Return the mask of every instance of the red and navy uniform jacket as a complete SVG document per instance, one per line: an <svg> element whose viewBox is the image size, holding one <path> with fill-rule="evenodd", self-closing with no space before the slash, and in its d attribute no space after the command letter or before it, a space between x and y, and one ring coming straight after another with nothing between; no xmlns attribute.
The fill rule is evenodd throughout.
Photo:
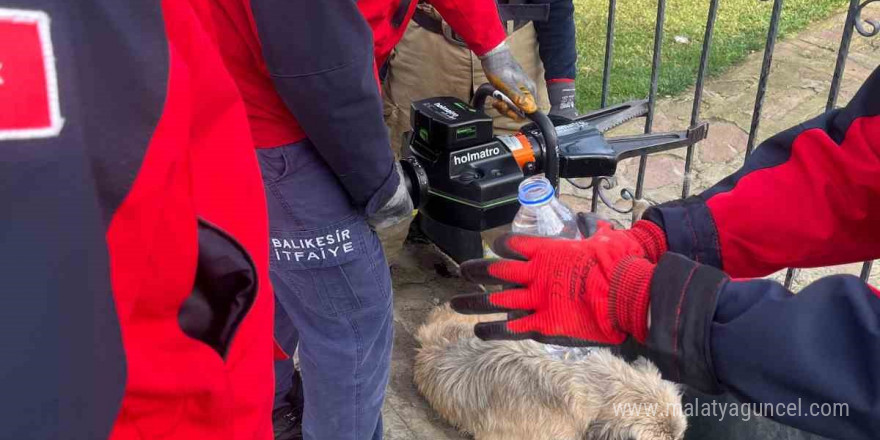
<svg viewBox="0 0 880 440"><path fill-rule="evenodd" d="M399 176L394 170L388 135L383 119L370 29L353 0L330 0L315 2L280 0L198 0L203 4L197 12L219 50L226 65L236 82L247 107L255 148L272 148L302 141L307 137L337 176L356 207L368 215L384 205L399 185Z"/></svg>
<svg viewBox="0 0 880 440"><path fill-rule="evenodd" d="M0 181L0 250L5 298L0 369L7 397L2 405L4 438L119 439L270 439L272 398L272 295L268 276L264 193L250 139L244 104L186 1L124 2L113 0L4 0L0 2Z"/></svg>
<svg viewBox="0 0 880 440"><path fill-rule="evenodd" d="M427 0L437 10L455 32L460 35L474 53L480 57L503 42L507 36L501 23L495 0ZM357 0L358 6L372 29L374 42L376 65L382 67L393 49L402 38L409 22L415 12L419 0Z"/></svg>
<svg viewBox="0 0 880 440"><path fill-rule="evenodd" d="M880 68L874 72L846 107L829 112L774 136L762 143L748 159L743 168L698 196L652 208L644 216L665 229L670 252L660 260L651 283L651 324L647 345L666 376L709 392L728 390L746 402L799 405L800 410L772 416L783 423L833 438L874 439L880 431L880 293L853 275L834 275L815 281L795 295L774 281L748 278L766 275L786 267L810 268L880 258ZM847 417L810 416L811 404L848 403Z"/></svg>
<svg viewBox="0 0 880 440"><path fill-rule="evenodd" d="M369 215L384 204L398 185L399 177L393 170L393 158L387 131L383 121L374 52L377 58L385 58L402 36L406 22L414 11L417 1L405 7L402 22L398 26L400 2L385 0L330 0L318 2L293 2L285 0L218 0L205 3L199 14L222 53L225 63L235 79L247 106L255 148L271 148L309 139L340 180L355 205ZM493 0L434 0L440 8L450 13L457 27L473 44L474 50L481 54L495 47L505 38Z"/></svg>

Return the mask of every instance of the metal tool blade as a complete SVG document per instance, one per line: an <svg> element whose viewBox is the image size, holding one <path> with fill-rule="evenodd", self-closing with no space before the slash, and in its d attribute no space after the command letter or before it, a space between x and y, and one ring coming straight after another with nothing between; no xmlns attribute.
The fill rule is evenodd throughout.
<svg viewBox="0 0 880 440"><path fill-rule="evenodd" d="M648 111L647 100L635 100L623 103L596 110L583 115L574 120L580 122L586 122L596 128L600 133L604 133L629 121L638 117L645 116Z"/></svg>

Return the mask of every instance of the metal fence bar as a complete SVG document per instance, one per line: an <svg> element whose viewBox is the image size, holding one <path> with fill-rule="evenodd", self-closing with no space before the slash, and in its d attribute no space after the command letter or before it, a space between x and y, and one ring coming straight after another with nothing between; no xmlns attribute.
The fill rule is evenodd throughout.
<svg viewBox="0 0 880 440"><path fill-rule="evenodd" d="M786 271L786 273L783 285L787 288L785 289L790 289L791 286L794 280L797 276L799 272L799 270L797 269L791 268Z"/></svg>
<svg viewBox="0 0 880 440"><path fill-rule="evenodd" d="M666 6L666 0L658 0L657 16L655 28L653 53L651 82L649 96L648 111L644 131L646 133L651 133L653 125L658 85L660 72L661 56ZM644 180L647 164L647 154L642 154L640 158L635 197L637 199L641 199L643 194Z"/></svg>
<svg viewBox="0 0 880 440"><path fill-rule="evenodd" d="M753 150L757 136L767 84L769 76L772 59L779 28L779 21L783 5L783 0L775 0L772 11L769 29L767 37L755 104L753 113L745 156L747 158Z"/></svg>
<svg viewBox="0 0 880 440"><path fill-rule="evenodd" d="M600 107L605 108L608 104L608 98L610 86L610 77L613 60L613 45L615 29L616 13L616 0L609 0L609 5L607 18L606 35L605 55L603 73ZM601 198L599 193L601 183L599 179L592 179L591 213L596 213L598 209L598 202Z"/></svg>
<svg viewBox="0 0 880 440"><path fill-rule="evenodd" d="M861 280L867 282L871 274L873 263L873 261L867 261L863 263L860 275Z"/></svg>
<svg viewBox="0 0 880 440"><path fill-rule="evenodd" d="M709 7L707 22L705 30L698 72L696 81L693 106L691 116L690 127L696 127L699 120L705 77L707 73L709 57L711 48L714 31L714 27L717 16L720 0L712 0ZM682 198L688 197L690 191L691 179L690 175L692 166L694 152L698 144L687 146L683 184L682 193Z"/></svg>
<svg viewBox="0 0 880 440"><path fill-rule="evenodd" d="M860 275L861 280L866 281L867 281L870 276L872 270L873 262L874 261L868 261L863 264L863 266Z"/></svg>
<svg viewBox="0 0 880 440"><path fill-rule="evenodd" d="M607 106L610 83L610 76L613 58L613 42L615 29L616 9L616 0L609 0L609 6L608 10L606 34L605 56L603 73L601 99L600 106L603 108Z"/></svg>
<svg viewBox="0 0 880 440"><path fill-rule="evenodd" d="M596 213L598 209L598 202L600 198L599 195L599 181L596 179L592 179L591 182L592 187L591 208L591 213Z"/></svg>
<svg viewBox="0 0 880 440"><path fill-rule="evenodd" d="M860 7L860 0L851 0L847 14L839 48L827 103L826 106L826 111L833 110L836 105L842 80L855 25L855 19Z"/></svg>

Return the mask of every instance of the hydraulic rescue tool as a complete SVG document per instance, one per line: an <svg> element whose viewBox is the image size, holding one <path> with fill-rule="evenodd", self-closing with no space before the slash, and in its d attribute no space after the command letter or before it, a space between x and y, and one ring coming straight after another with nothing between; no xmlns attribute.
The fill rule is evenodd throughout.
<svg viewBox="0 0 880 440"><path fill-rule="evenodd" d="M408 147L401 162L414 205L420 209L416 224L426 237L457 262L482 257L483 249L480 232L511 223L518 209L518 184L527 177L543 172L556 188L560 178L613 176L620 159L693 145L707 136L708 124L704 122L685 131L605 138L603 133L631 119L647 114L647 100L637 100L597 110L572 120L536 112L525 116L533 121L515 134L493 136L492 119L482 110L488 97L510 101L489 84L484 84L474 93L473 106L453 97L437 97L414 102L411 109L411 131L405 134Z"/></svg>

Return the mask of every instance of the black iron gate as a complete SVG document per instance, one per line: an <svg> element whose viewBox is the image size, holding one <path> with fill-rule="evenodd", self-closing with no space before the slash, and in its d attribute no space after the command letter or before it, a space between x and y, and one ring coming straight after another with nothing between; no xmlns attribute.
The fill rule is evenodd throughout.
<svg viewBox="0 0 880 440"><path fill-rule="evenodd" d="M880 34L880 21L862 18L862 13L868 5L880 0L850 0L838 51L825 111L833 109L836 105L852 40L855 32L865 37L873 37ZM779 26L785 0L774 0L770 17L763 58L745 154L744 160L754 149L761 120L765 96L776 43L779 36ZM719 8L720 0L711 0L709 7L696 81L690 121L691 129L701 123L700 114L714 31ZM587 188L593 188L591 211L597 212L599 200L616 212L623 214L631 213L637 202L643 200L644 187L649 155L641 155L639 162L635 193L625 188L620 191L621 198L633 202L633 207L626 209L616 208L602 191L613 189L614 183L610 178L596 177ZM652 71L649 95L649 108L644 129L645 134L652 131L658 92L658 84L661 66L661 50L663 42L667 0L658 0L653 43ZM613 57L617 0L609 0L606 31L606 40L601 99L601 107L607 106ZM694 154L699 145L692 145L687 148L681 198L689 197L691 190L691 176ZM867 280L871 272L873 261L863 263L860 278ZM798 271L790 268L785 275L785 286L790 287Z"/></svg>

